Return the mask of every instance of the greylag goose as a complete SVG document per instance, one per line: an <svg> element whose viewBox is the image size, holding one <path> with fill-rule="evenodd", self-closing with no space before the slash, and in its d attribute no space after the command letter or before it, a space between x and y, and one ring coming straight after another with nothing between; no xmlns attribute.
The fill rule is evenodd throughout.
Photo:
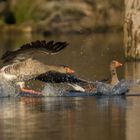
<svg viewBox="0 0 140 140"><path fill-rule="evenodd" d="M13 82L20 86L20 87L22 91L33 92L37 93L36 92L32 90L28 90L24 88L24 84L26 80L27 81L31 79L33 79L42 74L46 74L51 71L55 72L64 73L74 73L74 71L68 67L64 66L61 66L47 65L37 60L32 58L33 54L36 52L40 52L48 54L54 54L59 52L65 48L68 44L65 42L58 42L54 43L54 41L48 41L50 42L42 41L36 41L34 42L29 43L31 44L26 44L22 46L16 51L9 51L4 54L1 59L3 60L4 64L5 65L1 68L0 73L3 77L9 81Z"/></svg>
<svg viewBox="0 0 140 140"><path fill-rule="evenodd" d="M130 96L132 95L133 97L133 94L129 94L127 93L130 89L130 88L136 84L134 81L128 80L130 81L126 80L119 80L117 75L117 71L116 71L118 67L120 67L123 65L120 62L113 60L110 65L111 79L111 81L109 82L96 82L96 87L98 95L100 93L106 95L123 95L125 94L126 96ZM139 96L138 93L137 96Z"/></svg>

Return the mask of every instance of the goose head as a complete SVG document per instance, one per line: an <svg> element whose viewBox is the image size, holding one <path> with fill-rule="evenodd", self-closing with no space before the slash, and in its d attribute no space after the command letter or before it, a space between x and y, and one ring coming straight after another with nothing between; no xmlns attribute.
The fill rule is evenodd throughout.
<svg viewBox="0 0 140 140"><path fill-rule="evenodd" d="M112 69L117 68L122 66L122 63L119 62L115 60L113 60L110 65L111 70Z"/></svg>
<svg viewBox="0 0 140 140"><path fill-rule="evenodd" d="M75 71L69 67L67 66L62 65L58 66L49 66L49 71L59 72L60 73L71 74L75 73Z"/></svg>
<svg viewBox="0 0 140 140"><path fill-rule="evenodd" d="M75 71L69 67L64 65L65 66L60 66L60 72L62 73L71 74L75 73Z"/></svg>
<svg viewBox="0 0 140 140"><path fill-rule="evenodd" d="M76 72L72 69L66 66L64 66L64 68L66 72L66 73L71 74L75 73Z"/></svg>

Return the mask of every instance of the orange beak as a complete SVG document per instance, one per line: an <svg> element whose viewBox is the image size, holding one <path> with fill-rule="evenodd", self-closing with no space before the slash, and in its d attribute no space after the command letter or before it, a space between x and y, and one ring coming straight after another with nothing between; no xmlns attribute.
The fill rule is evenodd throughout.
<svg viewBox="0 0 140 140"><path fill-rule="evenodd" d="M123 66L123 64L117 61L116 62L115 67L117 68Z"/></svg>
<svg viewBox="0 0 140 140"><path fill-rule="evenodd" d="M66 73L71 74L75 73L75 71L67 67L66 68Z"/></svg>

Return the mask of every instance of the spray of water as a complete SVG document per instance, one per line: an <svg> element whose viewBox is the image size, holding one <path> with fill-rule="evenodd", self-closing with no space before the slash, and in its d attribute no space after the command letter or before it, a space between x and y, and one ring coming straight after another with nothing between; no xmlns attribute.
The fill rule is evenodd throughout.
<svg viewBox="0 0 140 140"><path fill-rule="evenodd" d="M129 90L130 89L136 86L140 85L140 80L132 81L121 80L116 86L112 87L110 85L103 82L96 82L96 91L88 93L87 93L85 88L85 91L81 91L81 88L79 91L79 85L78 88L78 93L77 90L77 86L66 83L50 83L45 86L41 93L42 93L43 96L84 96L82 95L91 96L96 94L111 95L119 95L125 93L127 93ZM3 97L15 97L16 95L20 95L20 93L18 89L15 84L9 81L7 81L0 73L0 98ZM73 93L70 92L73 91Z"/></svg>
<svg viewBox="0 0 140 140"><path fill-rule="evenodd" d="M7 81L5 78L4 79L2 75L0 75L0 98L4 97L8 97L15 96L16 92L16 88L15 87L12 83L12 82Z"/></svg>
<svg viewBox="0 0 140 140"><path fill-rule="evenodd" d="M45 96L64 96L68 94L68 92L73 91L71 90L75 90L74 87L69 84L65 83L60 84L62 83L55 84L57 83L53 84L55 83L49 83L48 85L47 83L47 87L46 85L42 91L42 95Z"/></svg>

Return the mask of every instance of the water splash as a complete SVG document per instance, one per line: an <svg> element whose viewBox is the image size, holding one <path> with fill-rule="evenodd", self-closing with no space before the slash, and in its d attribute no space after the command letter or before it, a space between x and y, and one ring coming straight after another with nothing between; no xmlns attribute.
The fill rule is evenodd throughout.
<svg viewBox="0 0 140 140"><path fill-rule="evenodd" d="M118 84L113 87L109 84L101 82L96 82L97 88L97 94L110 95L119 95L126 94L130 89L131 87L135 85L135 82L133 81L121 80Z"/></svg>
<svg viewBox="0 0 140 140"><path fill-rule="evenodd" d="M92 90L90 93L86 91L86 90L82 92L83 91L76 91L76 90L71 84L65 83L50 83L45 86L41 93L42 93L42 96L71 96L76 97L87 96L104 95L119 95L127 93L132 87L136 87L135 86L140 84L140 82L138 81L132 81L121 80L117 85L112 88L109 84L102 82L96 82L96 91L92 92ZM0 74L0 98L3 97L9 97L18 95L20 96L18 89L12 82L8 81ZM17 94L18 92L19 94ZM26 97L26 94L25 95Z"/></svg>
<svg viewBox="0 0 140 140"><path fill-rule="evenodd" d="M62 92L62 91L59 87L55 87L55 86L51 84L47 84L47 87L46 85L42 91L42 95L45 96L61 96Z"/></svg>
<svg viewBox="0 0 140 140"><path fill-rule="evenodd" d="M0 98L4 97L8 97L15 96L16 90L15 86L10 82L4 79L2 75L0 75Z"/></svg>
<svg viewBox="0 0 140 140"><path fill-rule="evenodd" d="M75 96L73 97L78 96L87 96L104 95L119 95L126 94L129 90L131 87L135 85L134 83L136 82L132 81L121 80L116 86L112 87L110 86L112 85L102 82L96 82L96 91L92 92L93 91L89 92L85 91L87 90L83 91L76 91L76 89L72 86L70 84L64 83L60 84L62 83L57 84L51 83L44 87L44 89L42 91L42 95L45 96Z"/></svg>
<svg viewBox="0 0 140 140"><path fill-rule="evenodd" d="M49 83L48 85L47 83L47 87L46 85L42 91L42 95L45 96L62 96L67 92L71 90L73 88L69 85L64 83L63 84L59 83L60 84Z"/></svg>

